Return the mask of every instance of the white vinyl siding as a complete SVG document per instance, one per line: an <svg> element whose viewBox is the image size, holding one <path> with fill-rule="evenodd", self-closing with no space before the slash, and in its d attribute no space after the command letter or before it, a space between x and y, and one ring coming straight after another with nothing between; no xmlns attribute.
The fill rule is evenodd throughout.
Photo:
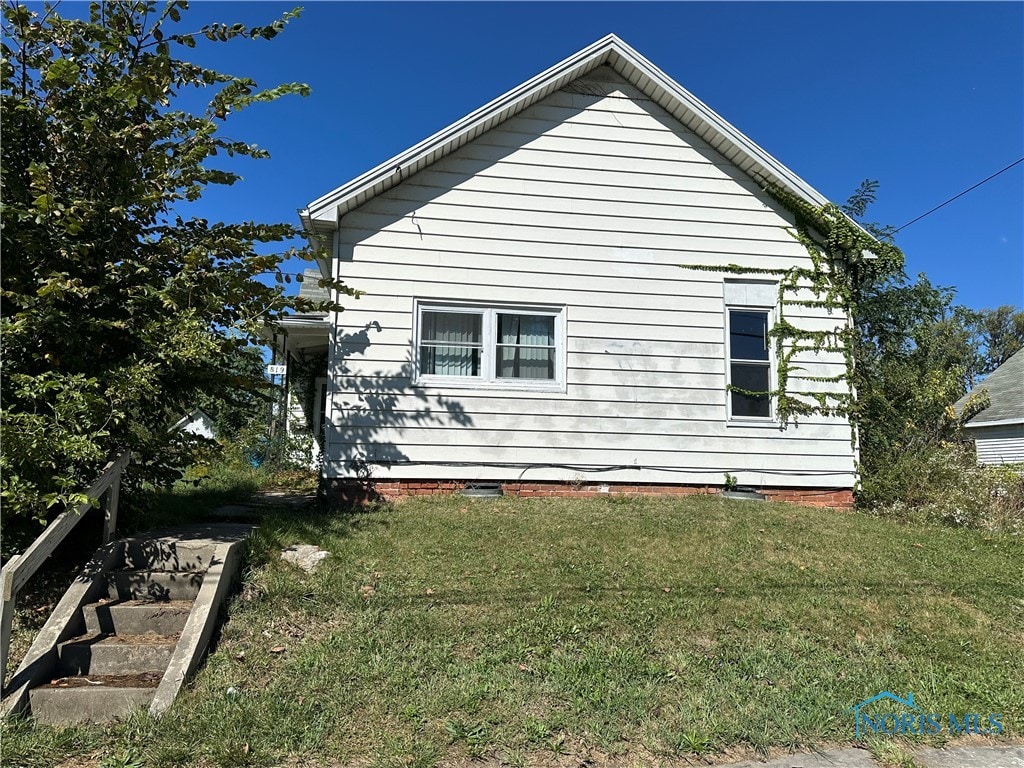
<svg viewBox="0 0 1024 768"><path fill-rule="evenodd" d="M988 465L1003 464L1024 463L1024 424L989 426L973 426L965 431L966 435L973 438L975 442L978 463Z"/></svg>
<svg viewBox="0 0 1024 768"><path fill-rule="evenodd" d="M329 477L352 476L363 460L378 478L501 479L720 484L727 470L743 484L806 487L852 487L855 475L850 428L843 418L807 417L784 429L729 420L727 392L726 274L682 269L681 263L782 268L810 263L805 249L785 230L794 222L756 184L623 80L610 87L607 71L591 95L586 82L556 93L346 215L336 240L337 275L366 294L334 316L331 413L326 471ZM481 307L559 307L563 338L560 386L553 391L518 391L429 383L418 376L417 306L444 307L459 303ZM831 377L844 371L838 352L798 355L802 376ZM846 320L822 309L787 307L789 321L819 330L834 329ZM837 386L808 381L807 390L820 391Z"/></svg>

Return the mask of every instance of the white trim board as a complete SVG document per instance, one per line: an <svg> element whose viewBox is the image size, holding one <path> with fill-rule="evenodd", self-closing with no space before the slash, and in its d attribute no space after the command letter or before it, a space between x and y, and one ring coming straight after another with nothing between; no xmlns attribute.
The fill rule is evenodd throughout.
<svg viewBox="0 0 1024 768"><path fill-rule="evenodd" d="M758 183L776 184L815 206L827 204L827 199L713 110L614 34L609 34L410 148L345 184L312 201L300 214L304 226L313 233L328 233L337 229L340 218L369 199L380 194L575 80L602 66L608 66L649 97Z"/></svg>

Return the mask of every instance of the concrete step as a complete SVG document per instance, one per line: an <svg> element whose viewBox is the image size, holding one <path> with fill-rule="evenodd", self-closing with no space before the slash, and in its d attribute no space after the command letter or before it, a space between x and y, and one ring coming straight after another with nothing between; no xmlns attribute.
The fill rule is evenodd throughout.
<svg viewBox="0 0 1024 768"><path fill-rule="evenodd" d="M160 674L72 677L58 679L30 691L30 705L33 716L37 722L49 725L65 725L85 723L103 723L126 716L133 708L150 706L160 680Z"/></svg>
<svg viewBox="0 0 1024 768"><path fill-rule="evenodd" d="M87 634L143 635L145 634L174 635L181 633L193 605L191 601L110 600L86 605L82 607Z"/></svg>
<svg viewBox="0 0 1024 768"><path fill-rule="evenodd" d="M190 672L196 668L215 631L218 609L227 598L244 553L245 542L254 528L250 525L207 523L152 531L144 536L114 542L99 549L82 577L76 579L46 623L16 672L0 708L0 715L31 712L44 723L106 722L142 705L156 718L167 711ZM200 604L195 604L201 591L204 596Z"/></svg>
<svg viewBox="0 0 1024 768"><path fill-rule="evenodd" d="M156 635L102 635L94 634L74 638L59 645L57 673L64 676L84 675L128 675L144 673L157 673L162 675L167 667L179 638Z"/></svg>
<svg viewBox="0 0 1024 768"><path fill-rule="evenodd" d="M131 538L124 541L124 567L128 569L143 570L180 571L205 571L211 564L215 547L214 543L208 540L177 540L170 538Z"/></svg>
<svg viewBox="0 0 1024 768"><path fill-rule="evenodd" d="M113 598L138 600L145 599L156 601L193 601L198 594L204 573L196 571L119 570L110 572L107 576L109 597Z"/></svg>

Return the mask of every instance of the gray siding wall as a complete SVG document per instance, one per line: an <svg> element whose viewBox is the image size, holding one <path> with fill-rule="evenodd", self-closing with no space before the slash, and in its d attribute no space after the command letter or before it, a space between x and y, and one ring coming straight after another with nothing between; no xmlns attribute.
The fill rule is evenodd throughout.
<svg viewBox="0 0 1024 768"><path fill-rule="evenodd" d="M326 476L353 476L353 461L366 460L379 478L506 479L720 484L727 470L743 483L763 486L851 487L855 479L850 427L843 419L813 417L786 428L732 424L727 419L724 274L681 269L683 263L784 268L809 261L806 252L785 229L791 219L744 175L640 93L605 69L556 93L344 217L336 241L338 275L367 294L333 318ZM520 392L412 385L415 300L565 306L565 392ZM803 355L806 376L827 376L843 372L840 355ZM821 310L789 308L787 314L814 328L834 328L846 320Z"/></svg>
<svg viewBox="0 0 1024 768"><path fill-rule="evenodd" d="M1024 424L984 427L972 427L966 433L975 439L977 459L980 464L997 464L1024 463Z"/></svg>

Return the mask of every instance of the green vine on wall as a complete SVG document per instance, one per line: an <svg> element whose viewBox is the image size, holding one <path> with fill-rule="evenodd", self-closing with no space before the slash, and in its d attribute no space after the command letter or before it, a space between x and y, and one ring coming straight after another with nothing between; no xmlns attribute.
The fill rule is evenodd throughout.
<svg viewBox="0 0 1024 768"><path fill-rule="evenodd" d="M858 418L856 398L858 368L859 334L855 323L861 298L861 287L870 277L901 271L904 257L897 246L874 237L834 204L817 207L778 186L765 184L763 190L794 216L794 226L785 228L807 251L812 265L775 269L729 265L683 264L684 269L749 276L761 275L778 279L777 318L769 334L774 343L777 365L777 387L771 392L754 392L730 385L729 389L750 396L775 398L779 420L784 427L798 417L814 415L847 417L856 436ZM832 330L815 330L792 323L786 309L795 307L823 309L842 313L846 322ZM799 354L839 351L844 357L845 372L834 376L812 376L794 360ZM803 383L847 383L845 390L812 391Z"/></svg>

